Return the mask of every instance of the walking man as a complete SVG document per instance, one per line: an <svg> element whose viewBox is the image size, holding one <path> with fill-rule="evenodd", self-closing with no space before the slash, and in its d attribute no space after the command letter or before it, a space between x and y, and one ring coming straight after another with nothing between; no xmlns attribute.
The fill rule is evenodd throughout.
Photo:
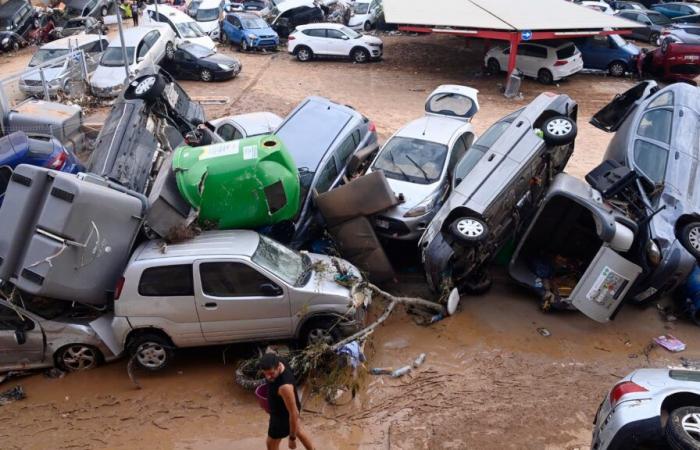
<svg viewBox="0 0 700 450"><path fill-rule="evenodd" d="M296 381L291 371L280 359L276 354L266 353L260 360L259 365L268 383L268 398L270 413L267 442L267 450L279 450L282 439L289 437L289 449L297 449L297 439L301 441L306 450L315 450L309 437L301 426L300 415L300 404L296 390Z"/></svg>
<svg viewBox="0 0 700 450"><path fill-rule="evenodd" d="M139 26L139 17L140 9L136 0L132 0L131 4L132 17L134 24L135 28Z"/></svg>

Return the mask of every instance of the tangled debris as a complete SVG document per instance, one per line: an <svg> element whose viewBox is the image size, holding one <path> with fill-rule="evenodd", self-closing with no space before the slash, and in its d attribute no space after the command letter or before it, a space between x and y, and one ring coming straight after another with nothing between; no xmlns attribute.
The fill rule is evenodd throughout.
<svg viewBox="0 0 700 450"><path fill-rule="evenodd" d="M26 398L26 393L21 385L18 385L13 388L0 393L0 406L6 405L15 401L22 400Z"/></svg>

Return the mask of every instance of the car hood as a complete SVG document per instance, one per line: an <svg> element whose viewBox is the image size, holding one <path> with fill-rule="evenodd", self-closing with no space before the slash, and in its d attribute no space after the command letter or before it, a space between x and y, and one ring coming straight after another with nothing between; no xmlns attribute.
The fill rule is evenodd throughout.
<svg viewBox="0 0 700 450"><path fill-rule="evenodd" d="M208 36L201 36L203 37L191 38L186 38L181 42L188 42L200 45L208 49L215 51L216 47L216 43Z"/></svg>
<svg viewBox="0 0 700 450"><path fill-rule="evenodd" d="M99 65L91 77L90 84L97 88L110 88L123 83L126 77L124 71L124 67L113 67L103 66Z"/></svg>
<svg viewBox="0 0 700 450"><path fill-rule="evenodd" d="M344 260L323 255L313 254L308 254L312 262L317 268L313 273L310 280L305 286L296 288L295 291L327 296L335 296L350 300L350 289L337 283L334 279L338 273L333 262L334 259L338 261L341 268L347 268L352 275L361 278L361 273L356 267Z"/></svg>
<svg viewBox="0 0 700 450"><path fill-rule="evenodd" d="M43 69L44 78L47 82L61 77L65 71L64 67L61 65L60 67L56 67L48 68ZM41 80L41 75L39 71L32 71L21 76L21 80L30 80L37 81Z"/></svg>
<svg viewBox="0 0 700 450"><path fill-rule="evenodd" d="M242 31L247 35L248 34L254 34L258 36L275 36L278 34L270 27L266 27L264 28L246 29Z"/></svg>
<svg viewBox="0 0 700 450"><path fill-rule="evenodd" d="M197 23L204 32L209 33L219 28L219 22L216 20L212 21L206 22L197 22Z"/></svg>
<svg viewBox="0 0 700 450"><path fill-rule="evenodd" d="M382 44L382 40L374 36L367 35L363 35L361 39L368 44Z"/></svg>
<svg viewBox="0 0 700 450"><path fill-rule="evenodd" d="M634 56L636 56L640 54L641 53L641 49L639 47L632 43L628 42L627 44L620 48L622 49L628 53Z"/></svg>
<svg viewBox="0 0 700 450"><path fill-rule="evenodd" d="M201 58L201 60L206 61L213 64L218 64L231 65L235 67L240 66L240 62L233 58L223 55L219 54L215 54L204 58Z"/></svg>
<svg viewBox="0 0 700 450"><path fill-rule="evenodd" d="M440 182L424 185L391 178L386 179L393 192L397 195L403 195L404 202L394 207L390 208L387 212L392 216L402 217L405 213L419 204L427 197L439 189L441 184Z"/></svg>

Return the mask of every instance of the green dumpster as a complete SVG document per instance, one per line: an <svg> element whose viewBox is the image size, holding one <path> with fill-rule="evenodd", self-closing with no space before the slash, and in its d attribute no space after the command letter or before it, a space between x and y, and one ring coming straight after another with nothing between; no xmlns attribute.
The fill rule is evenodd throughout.
<svg viewBox="0 0 700 450"><path fill-rule="evenodd" d="M252 228L268 225L293 218L298 212L300 200L300 187L298 170L291 156L276 136L260 136L246 139L198 147L183 146L176 149L173 160L173 167L180 193L199 213L199 222L215 223L219 229Z"/></svg>

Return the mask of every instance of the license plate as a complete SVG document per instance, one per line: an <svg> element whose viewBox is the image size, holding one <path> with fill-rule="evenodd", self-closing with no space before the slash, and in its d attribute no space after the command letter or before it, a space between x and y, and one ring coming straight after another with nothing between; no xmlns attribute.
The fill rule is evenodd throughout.
<svg viewBox="0 0 700 450"><path fill-rule="evenodd" d="M380 228L387 229L389 228L389 222L385 220L377 219L375 222L376 226Z"/></svg>

